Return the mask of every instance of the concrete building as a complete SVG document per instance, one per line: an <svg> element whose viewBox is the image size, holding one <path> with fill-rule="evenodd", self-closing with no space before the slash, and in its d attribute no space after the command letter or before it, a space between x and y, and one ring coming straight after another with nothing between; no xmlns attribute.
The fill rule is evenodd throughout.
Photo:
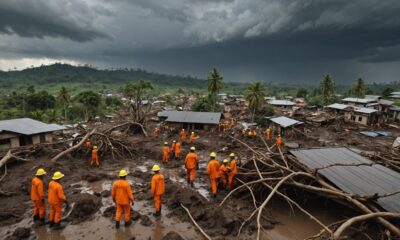
<svg viewBox="0 0 400 240"><path fill-rule="evenodd" d="M48 124L28 118L23 118L19 119L4 120L0 121L0 150L7 150L11 148L14 148L42 143L48 143L52 142L53 138L53 132L58 131L65 129L65 128L59 125L55 124Z"/></svg>
<svg viewBox="0 0 400 240"><path fill-rule="evenodd" d="M335 103L327 106L325 108L328 112L332 112L338 115L340 115L344 117L344 121L347 122L355 123L365 125L369 125L374 124L378 122L379 115L379 111L377 109L371 108L357 107L352 105L340 104Z"/></svg>
<svg viewBox="0 0 400 240"><path fill-rule="evenodd" d="M217 112L203 112L181 111L163 111L158 113L159 119L165 122L170 126L177 129L202 130L200 129L209 130L213 128L217 128L220 122L223 113Z"/></svg>
<svg viewBox="0 0 400 240"><path fill-rule="evenodd" d="M351 98L346 98L342 99L342 103L348 105L350 105L358 107L367 107L368 104L376 103L378 100L378 99L370 97L371 98L353 98L349 97Z"/></svg>

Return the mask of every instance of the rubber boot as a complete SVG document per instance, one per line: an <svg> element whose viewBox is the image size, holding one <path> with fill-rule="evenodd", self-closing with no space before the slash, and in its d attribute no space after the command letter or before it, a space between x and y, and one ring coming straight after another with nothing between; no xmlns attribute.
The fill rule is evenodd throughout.
<svg viewBox="0 0 400 240"><path fill-rule="evenodd" d="M34 223L35 221L39 220L39 216L38 215L34 215L33 218Z"/></svg>
<svg viewBox="0 0 400 240"><path fill-rule="evenodd" d="M53 229L55 230L59 230L65 228L65 225L60 222L56 223L55 222Z"/></svg>
<svg viewBox="0 0 400 240"><path fill-rule="evenodd" d="M214 192L212 197L215 199L216 197L216 192L215 194Z"/></svg>
<svg viewBox="0 0 400 240"><path fill-rule="evenodd" d="M190 185L193 189L194 187L194 182L192 181L190 181Z"/></svg>
<svg viewBox="0 0 400 240"><path fill-rule="evenodd" d="M45 218L41 218L43 219L39 219L39 226L42 226L46 224L45 222Z"/></svg>
<svg viewBox="0 0 400 240"><path fill-rule="evenodd" d="M52 221L49 222L49 226L51 229L54 225L54 222Z"/></svg>
<svg viewBox="0 0 400 240"><path fill-rule="evenodd" d="M116 229L119 229L120 227L120 221L115 221L115 225Z"/></svg>
<svg viewBox="0 0 400 240"><path fill-rule="evenodd" d="M153 213L153 216L157 217L161 216L161 211L155 211L157 212Z"/></svg>
<svg viewBox="0 0 400 240"><path fill-rule="evenodd" d="M127 221L126 223L125 221L125 226L127 226L131 225L132 222L131 221Z"/></svg>

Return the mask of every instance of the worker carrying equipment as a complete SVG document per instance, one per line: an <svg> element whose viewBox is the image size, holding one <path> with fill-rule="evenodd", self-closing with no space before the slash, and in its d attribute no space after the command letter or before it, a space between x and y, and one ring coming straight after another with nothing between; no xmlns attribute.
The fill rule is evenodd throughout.
<svg viewBox="0 0 400 240"><path fill-rule="evenodd" d="M190 151L185 158L185 167L187 171L187 180L188 184L192 187L194 186L195 175L196 167L198 170L198 156L195 152L195 147L191 146Z"/></svg>
<svg viewBox="0 0 400 240"><path fill-rule="evenodd" d="M178 140L178 142L176 142L175 147L175 158L178 159L180 158L181 150L181 144Z"/></svg>
<svg viewBox="0 0 400 240"><path fill-rule="evenodd" d="M115 181L112 187L111 195L114 203L116 204L115 222L117 230L120 226L120 222L122 213L124 214L124 218L125 226L131 225L131 220L130 205L134 206L134 198L131 187L126 178L128 174L126 170L121 170L119 173L119 179Z"/></svg>
<svg viewBox="0 0 400 240"><path fill-rule="evenodd" d="M213 151L210 155L210 160L208 164L207 171L208 176L209 174L210 180L212 193L214 198L216 197L217 191L218 181L220 176L219 175L219 170L220 166L219 162L215 159L216 157L216 153L214 152Z"/></svg>
<svg viewBox="0 0 400 240"><path fill-rule="evenodd" d="M45 225L45 209L46 209L44 197L43 177L46 173L45 169L39 168L41 169L38 169L35 175L37 175L32 179L31 184L31 199L33 202L33 220L35 221L40 220L41 225Z"/></svg>
<svg viewBox="0 0 400 240"><path fill-rule="evenodd" d="M98 165L99 167L99 162L98 151L97 146L94 146L91 154L91 160L90 164L92 167L95 163L97 167Z"/></svg>
<svg viewBox="0 0 400 240"><path fill-rule="evenodd" d="M180 131L180 136L182 143L186 142L186 133L185 129L182 129L181 133Z"/></svg>
<svg viewBox="0 0 400 240"><path fill-rule="evenodd" d="M276 146L279 150L281 148L282 144L282 138L280 134L279 133L276 139Z"/></svg>
<svg viewBox="0 0 400 240"><path fill-rule="evenodd" d="M192 131L189 138L191 143L194 143L195 139L196 139L194 131L193 133Z"/></svg>
<svg viewBox="0 0 400 240"><path fill-rule="evenodd" d="M164 142L163 153L163 163L168 163L169 157L169 150L168 143L166 142Z"/></svg>
<svg viewBox="0 0 400 240"><path fill-rule="evenodd" d="M219 169L220 182L222 186L222 188L226 189L228 176L228 171L229 173L227 165L230 162L226 159L224 159L222 164Z"/></svg>
<svg viewBox="0 0 400 240"><path fill-rule="evenodd" d="M64 176L65 175L58 171L53 174L52 181L50 181L48 188L48 202L50 206L49 217L49 221L50 221L49 225L50 227L54 227L54 229L60 229L65 227L61 225L61 219L63 211L62 208L62 202L66 203L67 208L69 207L68 202L64 194L63 188L61 184L60 185L60 181Z"/></svg>
<svg viewBox="0 0 400 240"><path fill-rule="evenodd" d="M154 216L160 216L161 214L162 201L162 197L165 191L165 180L164 176L160 173L160 168L158 165L154 165L152 169L154 173L151 184L151 191L153 194L155 210Z"/></svg>
<svg viewBox="0 0 400 240"><path fill-rule="evenodd" d="M234 183L235 178L237 174L237 163L235 158L235 154L233 153L231 153L230 156L230 162L228 180L228 189L230 190L232 187Z"/></svg>

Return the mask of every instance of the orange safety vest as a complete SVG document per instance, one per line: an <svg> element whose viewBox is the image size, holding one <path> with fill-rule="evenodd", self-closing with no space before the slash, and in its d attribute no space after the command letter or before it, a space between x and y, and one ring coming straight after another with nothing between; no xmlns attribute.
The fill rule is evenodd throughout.
<svg viewBox="0 0 400 240"><path fill-rule="evenodd" d="M62 186L59 182L53 180L51 181L50 181L48 189L48 203L54 205L59 204L66 200Z"/></svg>
<svg viewBox="0 0 400 240"><path fill-rule="evenodd" d="M160 173L156 174L152 177L151 189L151 192L155 195L160 195L164 194L165 190L165 185L164 176Z"/></svg>
<svg viewBox="0 0 400 240"><path fill-rule="evenodd" d="M113 199L115 199L116 204L125 205L129 205L131 201L132 203L134 200L134 198L130 184L125 180L123 179L119 179L115 181L112 188L112 192L111 194Z"/></svg>
<svg viewBox="0 0 400 240"><path fill-rule="evenodd" d="M43 183L42 180L37 177L35 177L32 179L31 190L31 200L35 201L40 200L42 200L44 197Z"/></svg>
<svg viewBox="0 0 400 240"><path fill-rule="evenodd" d="M208 164L207 173L210 177L212 179L220 178L219 177L219 169L220 165L218 161L214 159L215 160L211 160Z"/></svg>
<svg viewBox="0 0 400 240"><path fill-rule="evenodd" d="M188 153L185 159L185 168L189 169L193 169L196 168L198 161L198 155L195 153Z"/></svg>

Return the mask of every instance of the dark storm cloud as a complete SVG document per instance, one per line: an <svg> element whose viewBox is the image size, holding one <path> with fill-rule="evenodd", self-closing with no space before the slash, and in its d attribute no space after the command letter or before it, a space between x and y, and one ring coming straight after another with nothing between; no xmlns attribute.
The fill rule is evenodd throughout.
<svg viewBox="0 0 400 240"><path fill-rule="evenodd" d="M203 78L211 67L221 68L229 80L240 81L258 79L268 81L285 81L319 79L322 74L330 71L344 81L368 74L374 78L394 80L400 73L400 66L396 66L400 60L400 2L396 0L318 0L162 0L49 0L24 1L20 0L2 0L0 4L0 55L17 57L24 56L63 58L90 63L101 66L135 66L152 70L178 74L194 74Z"/></svg>
<svg viewBox="0 0 400 240"><path fill-rule="evenodd" d="M58 1L36 0L32 1L16 0L2 0L0 3L0 33L7 34L16 34L22 37L35 37L42 38L47 36L52 37L62 37L77 41L89 41L98 38L109 37L106 33L100 31L92 24L91 14L106 14L99 9L89 9L89 6L83 1Z"/></svg>

